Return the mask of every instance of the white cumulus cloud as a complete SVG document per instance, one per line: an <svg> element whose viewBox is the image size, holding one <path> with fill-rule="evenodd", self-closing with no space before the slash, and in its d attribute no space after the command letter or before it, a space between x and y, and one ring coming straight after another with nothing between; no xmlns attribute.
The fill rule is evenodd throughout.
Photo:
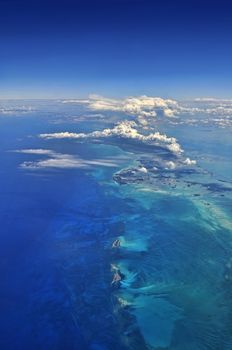
<svg viewBox="0 0 232 350"><path fill-rule="evenodd" d="M184 164L189 165L195 165L196 164L196 160L191 160L190 158L186 158L183 162Z"/></svg>
<svg viewBox="0 0 232 350"><path fill-rule="evenodd" d="M191 101L177 101L173 99L166 99L159 97L148 96L144 95L142 96L122 98L120 99L108 98L96 95L91 95L86 99L63 100L62 103L73 103L85 105L87 108L96 112L100 111L101 112L107 111L116 112L121 112L132 117L145 129L147 129L154 124L157 116L163 116L169 119L174 117L177 122L176 124L184 122L178 119L182 116L186 117L195 115L202 116L202 120L198 120L198 123L212 123L221 126L231 125L232 109L232 99L220 99L207 97L205 98L197 98ZM220 121L212 120L214 116L221 117ZM210 120L206 120L208 116Z"/></svg>
<svg viewBox="0 0 232 350"><path fill-rule="evenodd" d="M101 96L95 95L90 95L88 99L82 100L64 100L63 103L75 103L84 104L88 106L91 110L110 111L122 112L126 114L132 115L136 117L145 118L152 118L157 116L157 113L163 113L164 116L170 117L174 116L175 111L178 105L177 101L170 99L165 99L158 97L150 97L146 96L130 97L121 99L117 99L107 98Z"/></svg>
<svg viewBox="0 0 232 350"><path fill-rule="evenodd" d="M74 133L64 132L58 133L40 134L39 137L46 139L93 139L110 138L114 137L135 140L147 144L157 146L161 146L167 149L171 152L177 154L183 152L180 146L177 141L174 137L169 137L166 135L158 132L147 134L149 135L144 135L138 132L136 128L136 123L132 121L124 121L111 128L107 128L101 131L96 131L89 133Z"/></svg>

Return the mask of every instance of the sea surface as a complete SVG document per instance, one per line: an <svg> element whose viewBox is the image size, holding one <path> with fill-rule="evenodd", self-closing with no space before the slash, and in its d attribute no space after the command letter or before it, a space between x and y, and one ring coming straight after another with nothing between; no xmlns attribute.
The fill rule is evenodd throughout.
<svg viewBox="0 0 232 350"><path fill-rule="evenodd" d="M161 132L176 138L184 150L185 156L197 162L186 169L181 167L177 170L169 160L170 168L162 167L158 150L118 137L110 139L41 138L40 134L58 133L66 131L74 133L87 133L113 127L118 120L123 120L125 116L112 113L105 116L87 111L81 106L62 104L57 101L4 101L5 112L0 115L0 324L0 350L73 350L232 350L232 227L231 223L232 171L231 153L232 149L231 127L220 127L214 124L169 122L158 120L157 129Z"/></svg>

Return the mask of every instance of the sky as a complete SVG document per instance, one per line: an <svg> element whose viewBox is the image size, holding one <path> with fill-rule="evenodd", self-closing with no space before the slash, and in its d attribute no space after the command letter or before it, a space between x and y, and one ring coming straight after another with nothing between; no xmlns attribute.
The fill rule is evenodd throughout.
<svg viewBox="0 0 232 350"><path fill-rule="evenodd" d="M93 93L112 97L118 97L136 95L147 95L187 99L194 97L209 96L230 98L232 90L232 23L231 19L232 7L231 1L199 0L164 0L160 1L136 0L61 0L0 0L0 98L79 98Z"/></svg>

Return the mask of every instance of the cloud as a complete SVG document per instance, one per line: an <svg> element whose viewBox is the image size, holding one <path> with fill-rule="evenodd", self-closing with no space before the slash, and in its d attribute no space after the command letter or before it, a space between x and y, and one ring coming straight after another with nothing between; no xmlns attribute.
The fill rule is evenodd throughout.
<svg viewBox="0 0 232 350"><path fill-rule="evenodd" d="M116 138L114 137L130 140L135 140L142 143L155 146L160 146L166 149L175 154L179 154L183 152L183 151L177 141L174 137L168 137L167 135L157 132L146 135L140 134L136 128L137 124L132 121L123 121L112 128L108 128L101 131L96 131L89 133L74 133L64 132L58 133L40 134L39 137L46 139L91 139L112 138Z"/></svg>
<svg viewBox="0 0 232 350"><path fill-rule="evenodd" d="M0 105L0 114L4 115L8 115L23 114L31 112L36 110L31 106L8 106Z"/></svg>
<svg viewBox="0 0 232 350"><path fill-rule="evenodd" d="M175 162L171 161L167 161L169 162L166 162L166 166L165 169L168 169L173 170L177 167L176 166Z"/></svg>
<svg viewBox="0 0 232 350"><path fill-rule="evenodd" d="M45 149L24 149L20 150L16 150L15 152L20 153L30 154L41 155L52 155L55 153L51 150Z"/></svg>
<svg viewBox="0 0 232 350"><path fill-rule="evenodd" d="M139 171L143 173L148 173L148 170L143 166L142 166L138 168L138 172Z"/></svg>
<svg viewBox="0 0 232 350"><path fill-rule="evenodd" d="M197 98L191 101L177 101L173 99L167 99L143 95L143 96L123 98L119 99L107 98L96 95L91 95L86 99L63 100L62 103L82 104L92 111L99 112L111 111L112 112L119 112L131 116L145 130L154 125L154 123L157 119L157 117L167 117L167 119L171 119L175 118L175 124L182 124L184 123L191 124L188 120L188 116L192 116L196 115L198 119L195 124L213 124L220 127L224 127L232 125L232 99L220 99L208 97L204 98Z"/></svg>
<svg viewBox="0 0 232 350"><path fill-rule="evenodd" d="M86 168L91 168L96 166L115 167L117 166L117 162L115 162L115 159L97 159L89 160L83 159L73 155L68 154L64 154L58 153L54 151L46 149L24 149L22 150L17 150L14 152L20 153L46 156L46 159L41 159L34 161L26 161L21 164L19 168L32 170L50 168L63 169ZM122 161L119 158L118 162Z"/></svg>
<svg viewBox="0 0 232 350"><path fill-rule="evenodd" d="M191 166L196 165L196 160L192 160L189 158L185 158L187 159L181 160L180 159L175 162L173 161L169 161L165 162L164 167L166 169L170 170L174 170L180 168L182 168L184 166Z"/></svg>
<svg viewBox="0 0 232 350"><path fill-rule="evenodd" d="M51 158L45 160L41 160L33 162L25 162L20 165L21 168L32 169L51 168L70 168L68 169L75 168L86 168L86 164L84 162L84 164L79 160L75 159L71 157L67 157L66 155L63 155L63 157L59 157Z"/></svg>
<svg viewBox="0 0 232 350"><path fill-rule="evenodd" d="M196 164L196 160L191 160L190 158L186 158L183 162L183 164L188 165L195 165Z"/></svg>
<svg viewBox="0 0 232 350"><path fill-rule="evenodd" d="M207 123L211 123L221 127L232 126L232 99L223 99L211 97L205 97L197 98L191 101L179 101L172 99L167 99L155 96L148 96L144 95L135 97L120 98L116 99L112 98L108 98L96 95L91 95L85 99L70 99L57 101L60 103L67 104L77 104L82 105L92 112L94 117L100 119L105 117L101 114L107 111L112 112L122 113L131 117L142 127L146 129L152 126L157 119L157 117L167 117L167 119L171 119L175 118L176 124L183 122L179 118L183 117L187 119L188 115L192 116L196 115L203 118L197 121L197 124ZM3 101L0 107L0 115L23 115L35 111L34 107L26 104L26 102L21 105L11 105ZM77 116L75 121L80 121L86 118L86 116ZM64 119L59 118L59 122ZM207 116L209 119L206 121Z"/></svg>
<svg viewBox="0 0 232 350"><path fill-rule="evenodd" d="M200 98L195 98L194 101L199 102L203 102L206 103L204 102L208 103L206 102L213 103L231 103L232 105L232 99L223 99L211 97L202 97Z"/></svg>
<svg viewBox="0 0 232 350"><path fill-rule="evenodd" d="M184 113L197 114L201 114L221 116L232 116L232 99L221 99L213 98L205 97L207 98L202 97L204 98L196 98L192 103L190 100L190 105L180 106L180 110ZM194 107L193 105L194 102ZM197 107L196 105L197 102Z"/></svg>
<svg viewBox="0 0 232 350"><path fill-rule="evenodd" d="M118 99L106 98L101 96L95 95L90 95L88 99L80 100L65 100L61 102L66 103L75 103L87 105L88 108L95 111L109 111L122 112L126 114L134 116L138 118L152 118L156 117L160 113L168 117L173 117L176 109L178 105L177 101L170 99L165 99L158 97L138 96L140 97L130 97L122 99Z"/></svg>

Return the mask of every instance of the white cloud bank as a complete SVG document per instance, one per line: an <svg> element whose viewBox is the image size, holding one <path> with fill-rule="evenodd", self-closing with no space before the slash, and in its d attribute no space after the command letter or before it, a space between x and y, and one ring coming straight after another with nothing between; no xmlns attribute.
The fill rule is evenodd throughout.
<svg viewBox="0 0 232 350"><path fill-rule="evenodd" d="M19 168L32 170L49 168L60 169L91 168L97 166L116 167L117 165L114 160L110 159L100 159L88 160L82 159L73 155L67 154L58 153L54 151L46 149L21 149L14 152L20 153L38 155L46 156L46 159L41 159L34 161L26 161L21 164Z"/></svg>
<svg viewBox="0 0 232 350"><path fill-rule="evenodd" d="M175 154L179 154L183 152L183 151L177 141L174 137L168 137L167 135L157 132L146 135L140 134L136 128L136 123L132 121L123 121L112 128L108 128L101 131L96 131L89 133L80 133L66 132L54 133L40 134L39 137L46 139L93 139L110 138L115 137L130 140L135 140L142 143L156 146L160 146L165 148L171 152Z"/></svg>
<svg viewBox="0 0 232 350"><path fill-rule="evenodd" d="M167 170L174 170L180 168L184 166L193 166L197 164L196 160L193 160L189 158L185 158L187 159L182 159L175 162L173 161L168 161L164 163L164 168Z"/></svg>
<svg viewBox="0 0 232 350"><path fill-rule="evenodd" d="M54 151L46 149L24 149L20 150L16 150L15 152L20 153L30 154L39 155L53 155L54 153Z"/></svg>
<svg viewBox="0 0 232 350"><path fill-rule="evenodd" d="M140 97L130 97L122 99L116 99L106 98L101 96L95 95L90 95L88 99L82 100L65 100L61 103L74 103L83 104L92 110L97 111L109 111L122 112L126 114L136 116L140 120L144 120L144 118L149 118L156 117L158 112L168 117L173 117L178 107L177 101L170 99L165 99L158 97L138 96Z"/></svg>
<svg viewBox="0 0 232 350"><path fill-rule="evenodd" d="M202 123L207 115L210 119L206 122L211 122L219 126L227 125L231 125L231 121L227 119L232 117L232 99L200 98L190 101L177 101L173 99L165 99L158 97L145 96L131 97L119 99L107 98L96 95L91 95L86 99L63 100L62 103L73 103L82 104L91 110L105 112L103 111L121 112L127 115L134 117L135 119L142 127L147 128L155 120L157 116L162 116L170 118L177 117L175 118L188 115L203 115ZM214 115L222 119L217 120L213 119Z"/></svg>
<svg viewBox="0 0 232 350"><path fill-rule="evenodd" d="M29 113L35 111L34 107L30 106L12 106L0 105L0 115L11 115L24 114Z"/></svg>

